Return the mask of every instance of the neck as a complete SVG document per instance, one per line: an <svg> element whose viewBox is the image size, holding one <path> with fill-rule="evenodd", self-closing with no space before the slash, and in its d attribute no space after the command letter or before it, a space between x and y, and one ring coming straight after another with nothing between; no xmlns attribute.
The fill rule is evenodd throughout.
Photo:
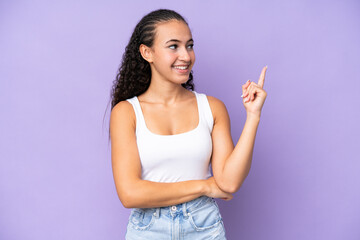
<svg viewBox="0 0 360 240"><path fill-rule="evenodd" d="M142 100L144 101L165 104L163 105L173 104L177 102L182 99L187 93L188 95L188 90L181 86L181 84L172 83L172 82L164 80L160 80L159 78L152 77L150 85L146 92L141 95Z"/></svg>

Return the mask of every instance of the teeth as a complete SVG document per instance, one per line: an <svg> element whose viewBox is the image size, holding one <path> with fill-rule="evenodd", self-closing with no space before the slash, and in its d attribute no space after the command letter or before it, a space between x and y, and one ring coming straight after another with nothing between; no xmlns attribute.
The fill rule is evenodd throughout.
<svg viewBox="0 0 360 240"><path fill-rule="evenodd" d="M184 70L188 68L188 66L174 66L174 68L182 70Z"/></svg>

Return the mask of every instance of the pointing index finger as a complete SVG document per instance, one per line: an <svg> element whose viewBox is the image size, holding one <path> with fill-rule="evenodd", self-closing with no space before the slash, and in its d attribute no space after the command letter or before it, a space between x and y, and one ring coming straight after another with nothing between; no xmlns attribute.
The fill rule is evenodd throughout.
<svg viewBox="0 0 360 240"><path fill-rule="evenodd" d="M262 71L259 78L258 84L262 89L264 85L264 84L266 69L267 71L267 66L265 66L262 70Z"/></svg>

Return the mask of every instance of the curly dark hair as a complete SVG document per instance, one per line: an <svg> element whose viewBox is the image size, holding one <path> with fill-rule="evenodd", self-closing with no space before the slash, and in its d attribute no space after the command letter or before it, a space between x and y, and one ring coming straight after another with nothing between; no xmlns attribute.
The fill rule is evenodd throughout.
<svg viewBox="0 0 360 240"><path fill-rule="evenodd" d="M140 45L143 44L152 48L154 40L156 27L158 23L174 20L182 21L188 25L185 19L175 11L166 9L161 9L150 12L142 18L135 28L123 55L121 64L113 84L111 94L111 111L115 105L121 101L137 96L145 92L149 88L151 77L151 70L150 65L141 55L139 49ZM183 88L194 90L193 75L192 71L191 71L187 82L182 84Z"/></svg>

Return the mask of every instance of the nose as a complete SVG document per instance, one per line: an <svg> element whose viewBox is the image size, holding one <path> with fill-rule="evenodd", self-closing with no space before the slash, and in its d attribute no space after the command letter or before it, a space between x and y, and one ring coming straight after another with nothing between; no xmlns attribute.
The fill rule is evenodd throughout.
<svg viewBox="0 0 360 240"><path fill-rule="evenodd" d="M179 52L179 60L186 61L184 62L189 62L190 60L190 55L187 48L185 47L180 49L182 50Z"/></svg>

